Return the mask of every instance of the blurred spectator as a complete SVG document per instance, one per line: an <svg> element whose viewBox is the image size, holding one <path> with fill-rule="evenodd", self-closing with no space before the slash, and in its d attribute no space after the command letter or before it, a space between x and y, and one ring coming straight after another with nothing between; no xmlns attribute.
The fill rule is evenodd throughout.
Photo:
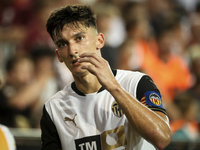
<svg viewBox="0 0 200 150"><path fill-rule="evenodd" d="M158 31L160 28L160 22L162 25L162 21L165 21L166 17L170 15L175 13L173 9L174 9L174 5L172 5L176 2L175 1L167 0L147 0L147 7L150 18L150 22L154 30L154 32L158 32Z"/></svg>
<svg viewBox="0 0 200 150"><path fill-rule="evenodd" d="M47 34L46 27L46 21L52 10L57 6L54 1L48 1L44 0L42 1L38 1L36 6L34 9L35 11L32 17L27 24L26 28L28 33L27 36L26 40L24 40L24 44L23 48L25 51L29 51L35 47L40 46L47 46L51 48L55 48L55 46L49 35Z"/></svg>
<svg viewBox="0 0 200 150"><path fill-rule="evenodd" d="M14 44L17 50L21 45L22 45L24 40L26 39L27 33L26 29L26 25L32 15L32 10L34 6L33 1L34 0L28 0L24 1L20 0L3 0L1 1L0 2L0 44L6 42L7 42L10 44Z"/></svg>
<svg viewBox="0 0 200 150"><path fill-rule="evenodd" d="M21 46L22 48L23 43L27 36L27 32L26 27L28 20L31 18L32 14L32 8L34 7L33 0L25 0L27 1L19 0L1 0L0 3L0 68L4 68L6 62L9 57L12 56L18 49L18 55L21 51L19 50ZM0 70L0 74L4 74L4 69Z"/></svg>
<svg viewBox="0 0 200 150"><path fill-rule="evenodd" d="M34 71L34 65L32 61L33 60L28 57L23 55L15 55L9 59L6 65L6 79L5 83L0 91L0 123L5 125L9 127L18 127L23 128L32 127L30 120L31 120L31 117L33 106L38 101L45 86L49 77L45 71L48 66L46 66L46 68L42 70L41 74L37 74L37 76L35 76Z"/></svg>
<svg viewBox="0 0 200 150"><path fill-rule="evenodd" d="M198 108L200 108L200 45L194 45L188 49L188 54L190 59L191 67L191 71L193 75L194 79L194 81L192 87L186 91L187 94L196 99L197 99L198 104ZM200 128L200 109L198 109L197 122L198 120L199 126Z"/></svg>
<svg viewBox="0 0 200 150"><path fill-rule="evenodd" d="M176 19L174 20L170 20L170 18L166 18L166 20L164 20L159 32L156 33L156 40L158 49L158 53L150 54L149 57L146 57L145 60L143 67L146 73L151 76L154 81L160 89L164 100L169 102L173 100L175 96L175 95L188 89L192 84L192 77L187 63L183 58L183 57L174 52L174 45L173 45L176 38L174 30L178 24Z"/></svg>
<svg viewBox="0 0 200 150"><path fill-rule="evenodd" d="M130 70L140 70L142 61L143 55L144 54L142 49L140 49L142 48L138 46L130 39L126 40L125 40L123 44L119 47L119 52L117 58L118 62L117 60L117 68L121 69Z"/></svg>
<svg viewBox="0 0 200 150"><path fill-rule="evenodd" d="M198 0L175 0L179 2L179 4L183 6L187 11L188 12L190 13L194 11L198 2L200 1Z"/></svg>
<svg viewBox="0 0 200 150"><path fill-rule="evenodd" d="M35 2L35 6L33 10L34 12L31 18L27 24L26 28L28 33L27 36L26 40L24 40L24 47L23 47L25 51L29 51L31 49L35 47L42 46L47 46L50 48L56 48L55 45L49 35L46 30L46 22L51 13L55 8L69 4L73 4L78 3L78 0L55 0L38 0Z"/></svg>
<svg viewBox="0 0 200 150"><path fill-rule="evenodd" d="M127 36L125 42L120 46L119 51L117 64L117 68L123 69L134 70L138 70L142 71L143 69L143 64L146 63L146 57L148 57L149 53L157 53L157 47L155 41L155 40L152 35L152 29L149 22L149 17L147 12L146 5L144 2L129 2L124 9L123 15L125 20L126 26Z"/></svg>
<svg viewBox="0 0 200 150"><path fill-rule="evenodd" d="M104 34L105 38L105 45L101 50L102 57L106 59L109 63L111 67L112 68L116 68L116 57L118 52L118 48L116 47L120 44L119 43L117 39L123 40L123 36L118 36L114 38L115 42L116 45L114 46L110 43L109 36L112 34L110 33L113 27L114 29L117 24L117 23L113 25L114 24L112 24L115 19L120 17L119 11L118 8L108 3L98 3L95 5L93 5L93 9L97 15L97 22L98 32L100 32ZM119 35L119 31L115 33L118 33Z"/></svg>
<svg viewBox="0 0 200 150"><path fill-rule="evenodd" d="M189 42L190 42L188 47L195 45L199 45L200 43L200 2L199 0L197 7L196 5L196 10L192 13L191 13L189 17L191 18L189 18L190 20L190 26L191 34L191 38Z"/></svg>
<svg viewBox="0 0 200 150"><path fill-rule="evenodd" d="M173 102L174 104L180 112L180 117L175 120L171 121L170 125L172 134L172 140L179 140L188 141L192 141L194 142L198 140L199 136L199 129L197 119L196 121L198 107L197 102L198 101L191 96L186 93L182 93L177 95L176 96Z"/></svg>
<svg viewBox="0 0 200 150"><path fill-rule="evenodd" d="M171 22L171 24L175 24L172 26L174 27L170 29L173 30L173 39L171 45L172 52L183 57L184 57L185 49L185 48L188 44L190 37L190 33L189 29L190 23L189 24L188 14L184 8L176 1L172 0L148 0L147 2L148 6L147 8L149 12L150 20L150 24L152 25L154 34L158 34L159 32L163 30L163 26L165 26L167 20L168 23Z"/></svg>
<svg viewBox="0 0 200 150"><path fill-rule="evenodd" d="M126 27L127 31L127 40L120 46L119 51L117 64L117 68L123 69L134 70L138 70L142 71L143 69L143 64L147 62L145 62L147 56L149 53L147 52L156 53L156 51L157 49L155 41L151 36L151 29L148 22L147 18L143 17L144 18L131 18L131 19L127 21Z"/></svg>
<svg viewBox="0 0 200 150"><path fill-rule="evenodd" d="M1 10L0 8L1 16L0 14L1 25L5 27L7 27L13 25L19 25L26 24L30 18L31 16L34 5L34 1L32 0L25 0L27 1L21 0L1 0L0 2L1 6L0 4Z"/></svg>
<svg viewBox="0 0 200 150"><path fill-rule="evenodd" d="M117 47L124 41L126 34L126 33L123 20L121 14L120 9L111 3L107 2L98 2L93 5L92 6L94 11L97 15L97 17L98 17L97 21L98 31L103 33L105 37L105 44L112 47ZM99 19L101 20L98 21L98 19Z"/></svg>
<svg viewBox="0 0 200 150"><path fill-rule="evenodd" d="M0 119L0 123L5 125L9 127L30 127L30 125L28 119L30 116L30 109L29 107L34 100L35 100L35 96L28 94L30 93L34 90L36 89L40 90L36 84L36 88L28 87L31 82L32 77L33 73L33 63L29 57L23 56L14 56L9 59L6 65L6 79L5 83L0 91ZM32 92L36 95L37 92Z"/></svg>
<svg viewBox="0 0 200 150"><path fill-rule="evenodd" d="M47 47L36 47L30 51L31 58L33 59L34 64L35 68L34 69L34 73L36 78L45 77L42 87L42 88L37 98L38 99L34 101L31 107L31 121L32 127L39 128L39 122L41 118L42 114L42 109L44 104L52 95L58 91L59 87L57 80L57 73L55 69L54 63L55 57L55 52L51 49Z"/></svg>
<svg viewBox="0 0 200 150"><path fill-rule="evenodd" d="M16 150L16 145L14 137L10 131L9 128L1 124L0 125L0 140L1 150Z"/></svg>

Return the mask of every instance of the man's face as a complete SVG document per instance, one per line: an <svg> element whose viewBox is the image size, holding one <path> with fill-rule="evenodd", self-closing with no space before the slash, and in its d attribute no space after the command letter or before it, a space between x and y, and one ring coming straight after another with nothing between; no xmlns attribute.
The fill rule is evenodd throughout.
<svg viewBox="0 0 200 150"><path fill-rule="evenodd" d="M89 28L83 27L85 26L80 25L80 28L74 28L70 26L65 25L61 33L62 38L56 39L55 42L58 48L56 51L56 53L60 62L64 62L73 75L78 76L83 76L87 74L89 72L86 70L81 69L82 64L78 62L77 61L79 57L79 55L85 52L94 52L99 54L100 56L100 49L102 46L101 41L103 40L104 42L103 35L101 34L97 34L97 30L91 27Z"/></svg>

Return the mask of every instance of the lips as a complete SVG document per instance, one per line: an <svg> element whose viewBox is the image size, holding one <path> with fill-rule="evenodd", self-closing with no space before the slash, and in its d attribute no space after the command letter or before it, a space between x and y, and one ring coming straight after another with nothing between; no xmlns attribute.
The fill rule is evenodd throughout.
<svg viewBox="0 0 200 150"><path fill-rule="evenodd" d="M74 64L78 62L78 59L76 59L72 61L72 64Z"/></svg>

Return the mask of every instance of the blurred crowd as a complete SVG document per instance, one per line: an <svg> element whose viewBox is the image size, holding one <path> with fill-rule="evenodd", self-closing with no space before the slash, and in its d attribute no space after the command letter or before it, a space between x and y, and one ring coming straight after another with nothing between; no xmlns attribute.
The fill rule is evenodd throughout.
<svg viewBox="0 0 200 150"><path fill-rule="evenodd" d="M96 14L98 30L104 34L105 38L105 45L102 49L102 56L107 59L112 68L123 69L143 72L149 75L153 80L160 90L162 96L163 102L169 116L172 133L172 138L184 139L193 141L199 140L200 128L200 0L24 0L1 0L0 3L0 104L0 124L13 128L39 128L39 122L41 117L43 104L54 94L72 81L73 79L71 74L64 65L59 63L55 56L54 49L56 48L45 27L46 21L52 11L57 8L69 4L90 4Z"/></svg>

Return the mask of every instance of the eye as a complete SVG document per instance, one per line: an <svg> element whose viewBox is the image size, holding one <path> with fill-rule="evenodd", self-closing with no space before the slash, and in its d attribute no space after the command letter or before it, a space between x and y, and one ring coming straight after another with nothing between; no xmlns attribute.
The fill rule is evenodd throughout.
<svg viewBox="0 0 200 150"><path fill-rule="evenodd" d="M75 39L78 41L84 40L83 39L84 37L83 36L79 36Z"/></svg>
<svg viewBox="0 0 200 150"><path fill-rule="evenodd" d="M60 43L57 45L59 49L60 48L67 46L67 44L65 43Z"/></svg>

